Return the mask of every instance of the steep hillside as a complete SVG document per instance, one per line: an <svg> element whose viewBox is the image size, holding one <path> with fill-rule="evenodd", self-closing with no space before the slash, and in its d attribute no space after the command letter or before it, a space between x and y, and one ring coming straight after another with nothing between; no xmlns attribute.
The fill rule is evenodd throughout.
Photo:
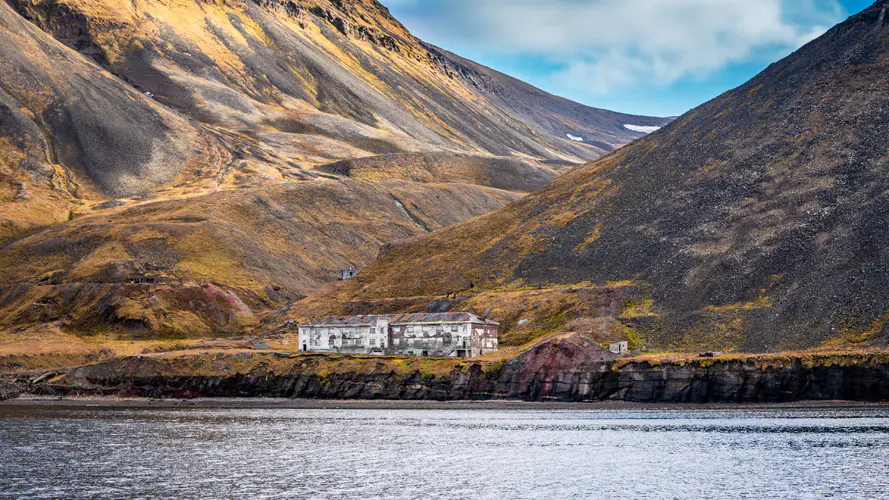
<svg viewBox="0 0 889 500"><path fill-rule="evenodd" d="M376 1L303 0L299 2L255 1L145 0L7 0L0 7L0 243L87 211L97 202L162 192L164 197L317 178L311 168L338 160L403 152L452 151L484 156L512 156L538 170L560 162L582 162L641 136L620 124L662 125L663 119L629 116L571 103L425 44L413 37ZM568 140L568 134L587 137L584 143Z"/></svg>
<svg viewBox="0 0 889 500"><path fill-rule="evenodd" d="M516 198L517 193L457 184L421 184L390 180L377 184L353 181L282 184L268 188L219 192L193 200L159 201L80 218L7 245L0 254L0 328L59 322L69 331L89 334L110 330L145 336L207 336L237 333L258 324L259 315L278 304L304 296L322 284L337 279L336 270L371 262L382 245L392 240L416 236L491 211Z"/></svg>
<svg viewBox="0 0 889 500"><path fill-rule="evenodd" d="M144 192L151 187L185 178L199 165L213 169L212 148L203 142L197 129L184 118L109 75L77 53L52 39L35 26L21 18L6 3L0 3L0 157L0 243L22 232L67 219L70 211L87 199Z"/></svg>
<svg viewBox="0 0 889 500"><path fill-rule="evenodd" d="M11 328L51 322L80 333L110 331L146 335L230 335L255 326L260 316L335 279L337 269L371 263L382 244L427 233L492 211L549 182L556 174L642 136L622 125L662 125L665 119L631 116L590 108L551 95L417 40L375 0L0 0L0 327Z"/></svg>
<svg viewBox="0 0 889 500"><path fill-rule="evenodd" d="M110 198L141 194L163 184L192 180L224 187L305 178L299 170L341 159L406 151L460 151L486 155L517 156L532 160L586 160L642 135L623 128L621 123L662 124L665 120L624 115L586 107L551 96L502 75L423 44L412 36L375 0L278 2L174 0L7 0L22 17L3 4L3 55L0 82L11 110L25 110L33 116L6 134L23 136L31 125L39 126L57 157L49 160L77 173L76 182L96 184ZM568 133L588 138L583 143L567 139ZM517 105L517 101L533 94L535 100ZM59 56L64 60L60 65L45 64ZM63 43L84 57L61 48ZM194 156L199 162L185 165Z"/></svg>
<svg viewBox="0 0 889 500"><path fill-rule="evenodd" d="M391 246L378 262L358 276L362 280L293 308L296 315L328 309L401 307L412 299L416 307L448 294L464 301L486 293L493 308L499 296L512 290L571 286L575 293L593 286L635 288L639 295L620 304L615 315L641 337L640 343L654 349L770 350L831 345L886 346L889 311L889 193L889 2L881 0L743 85L686 114L662 130L564 176L543 189L497 212L423 238ZM509 318L528 317L543 301L534 298L516 305ZM574 308L557 309L551 321L565 323L579 316Z"/></svg>

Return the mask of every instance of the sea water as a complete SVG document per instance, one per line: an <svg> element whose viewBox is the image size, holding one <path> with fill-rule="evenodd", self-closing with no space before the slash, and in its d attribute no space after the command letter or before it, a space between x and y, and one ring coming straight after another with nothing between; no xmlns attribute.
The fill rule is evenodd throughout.
<svg viewBox="0 0 889 500"><path fill-rule="evenodd" d="M56 407L0 404L0 498L194 498L481 499L642 498L889 498L889 408L751 409L661 408L621 410L483 409L476 410L360 409L192 409Z"/></svg>

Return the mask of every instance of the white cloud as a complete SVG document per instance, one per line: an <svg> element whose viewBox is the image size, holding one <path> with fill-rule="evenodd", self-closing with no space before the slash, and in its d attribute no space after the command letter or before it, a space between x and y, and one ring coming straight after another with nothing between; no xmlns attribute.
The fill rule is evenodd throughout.
<svg viewBox="0 0 889 500"><path fill-rule="evenodd" d="M414 1L423 13L412 18L410 25L435 41L448 41L457 48L471 44L500 55L534 55L559 68L553 75L554 83L595 93L606 93L615 88L639 84L668 85L686 77L703 78L733 63L744 63L760 52L783 55L817 37L847 14L837 0L429 0L388 0L402 5Z"/></svg>

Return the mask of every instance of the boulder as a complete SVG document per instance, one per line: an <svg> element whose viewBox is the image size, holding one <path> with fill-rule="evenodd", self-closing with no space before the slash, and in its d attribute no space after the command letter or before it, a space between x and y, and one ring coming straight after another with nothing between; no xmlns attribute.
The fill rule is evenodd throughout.
<svg viewBox="0 0 889 500"><path fill-rule="evenodd" d="M0 401L15 398L21 394L20 388L16 385L0 380Z"/></svg>

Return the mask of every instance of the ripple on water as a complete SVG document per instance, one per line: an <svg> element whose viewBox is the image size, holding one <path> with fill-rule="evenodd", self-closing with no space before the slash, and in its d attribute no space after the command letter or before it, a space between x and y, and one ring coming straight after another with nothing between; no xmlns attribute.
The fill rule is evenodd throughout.
<svg viewBox="0 0 889 500"><path fill-rule="evenodd" d="M274 497L366 499L371 498L584 498L614 496L641 498L885 497L889 485L889 409L622 411L431 410L338 410L100 409L0 407L0 497Z"/></svg>

